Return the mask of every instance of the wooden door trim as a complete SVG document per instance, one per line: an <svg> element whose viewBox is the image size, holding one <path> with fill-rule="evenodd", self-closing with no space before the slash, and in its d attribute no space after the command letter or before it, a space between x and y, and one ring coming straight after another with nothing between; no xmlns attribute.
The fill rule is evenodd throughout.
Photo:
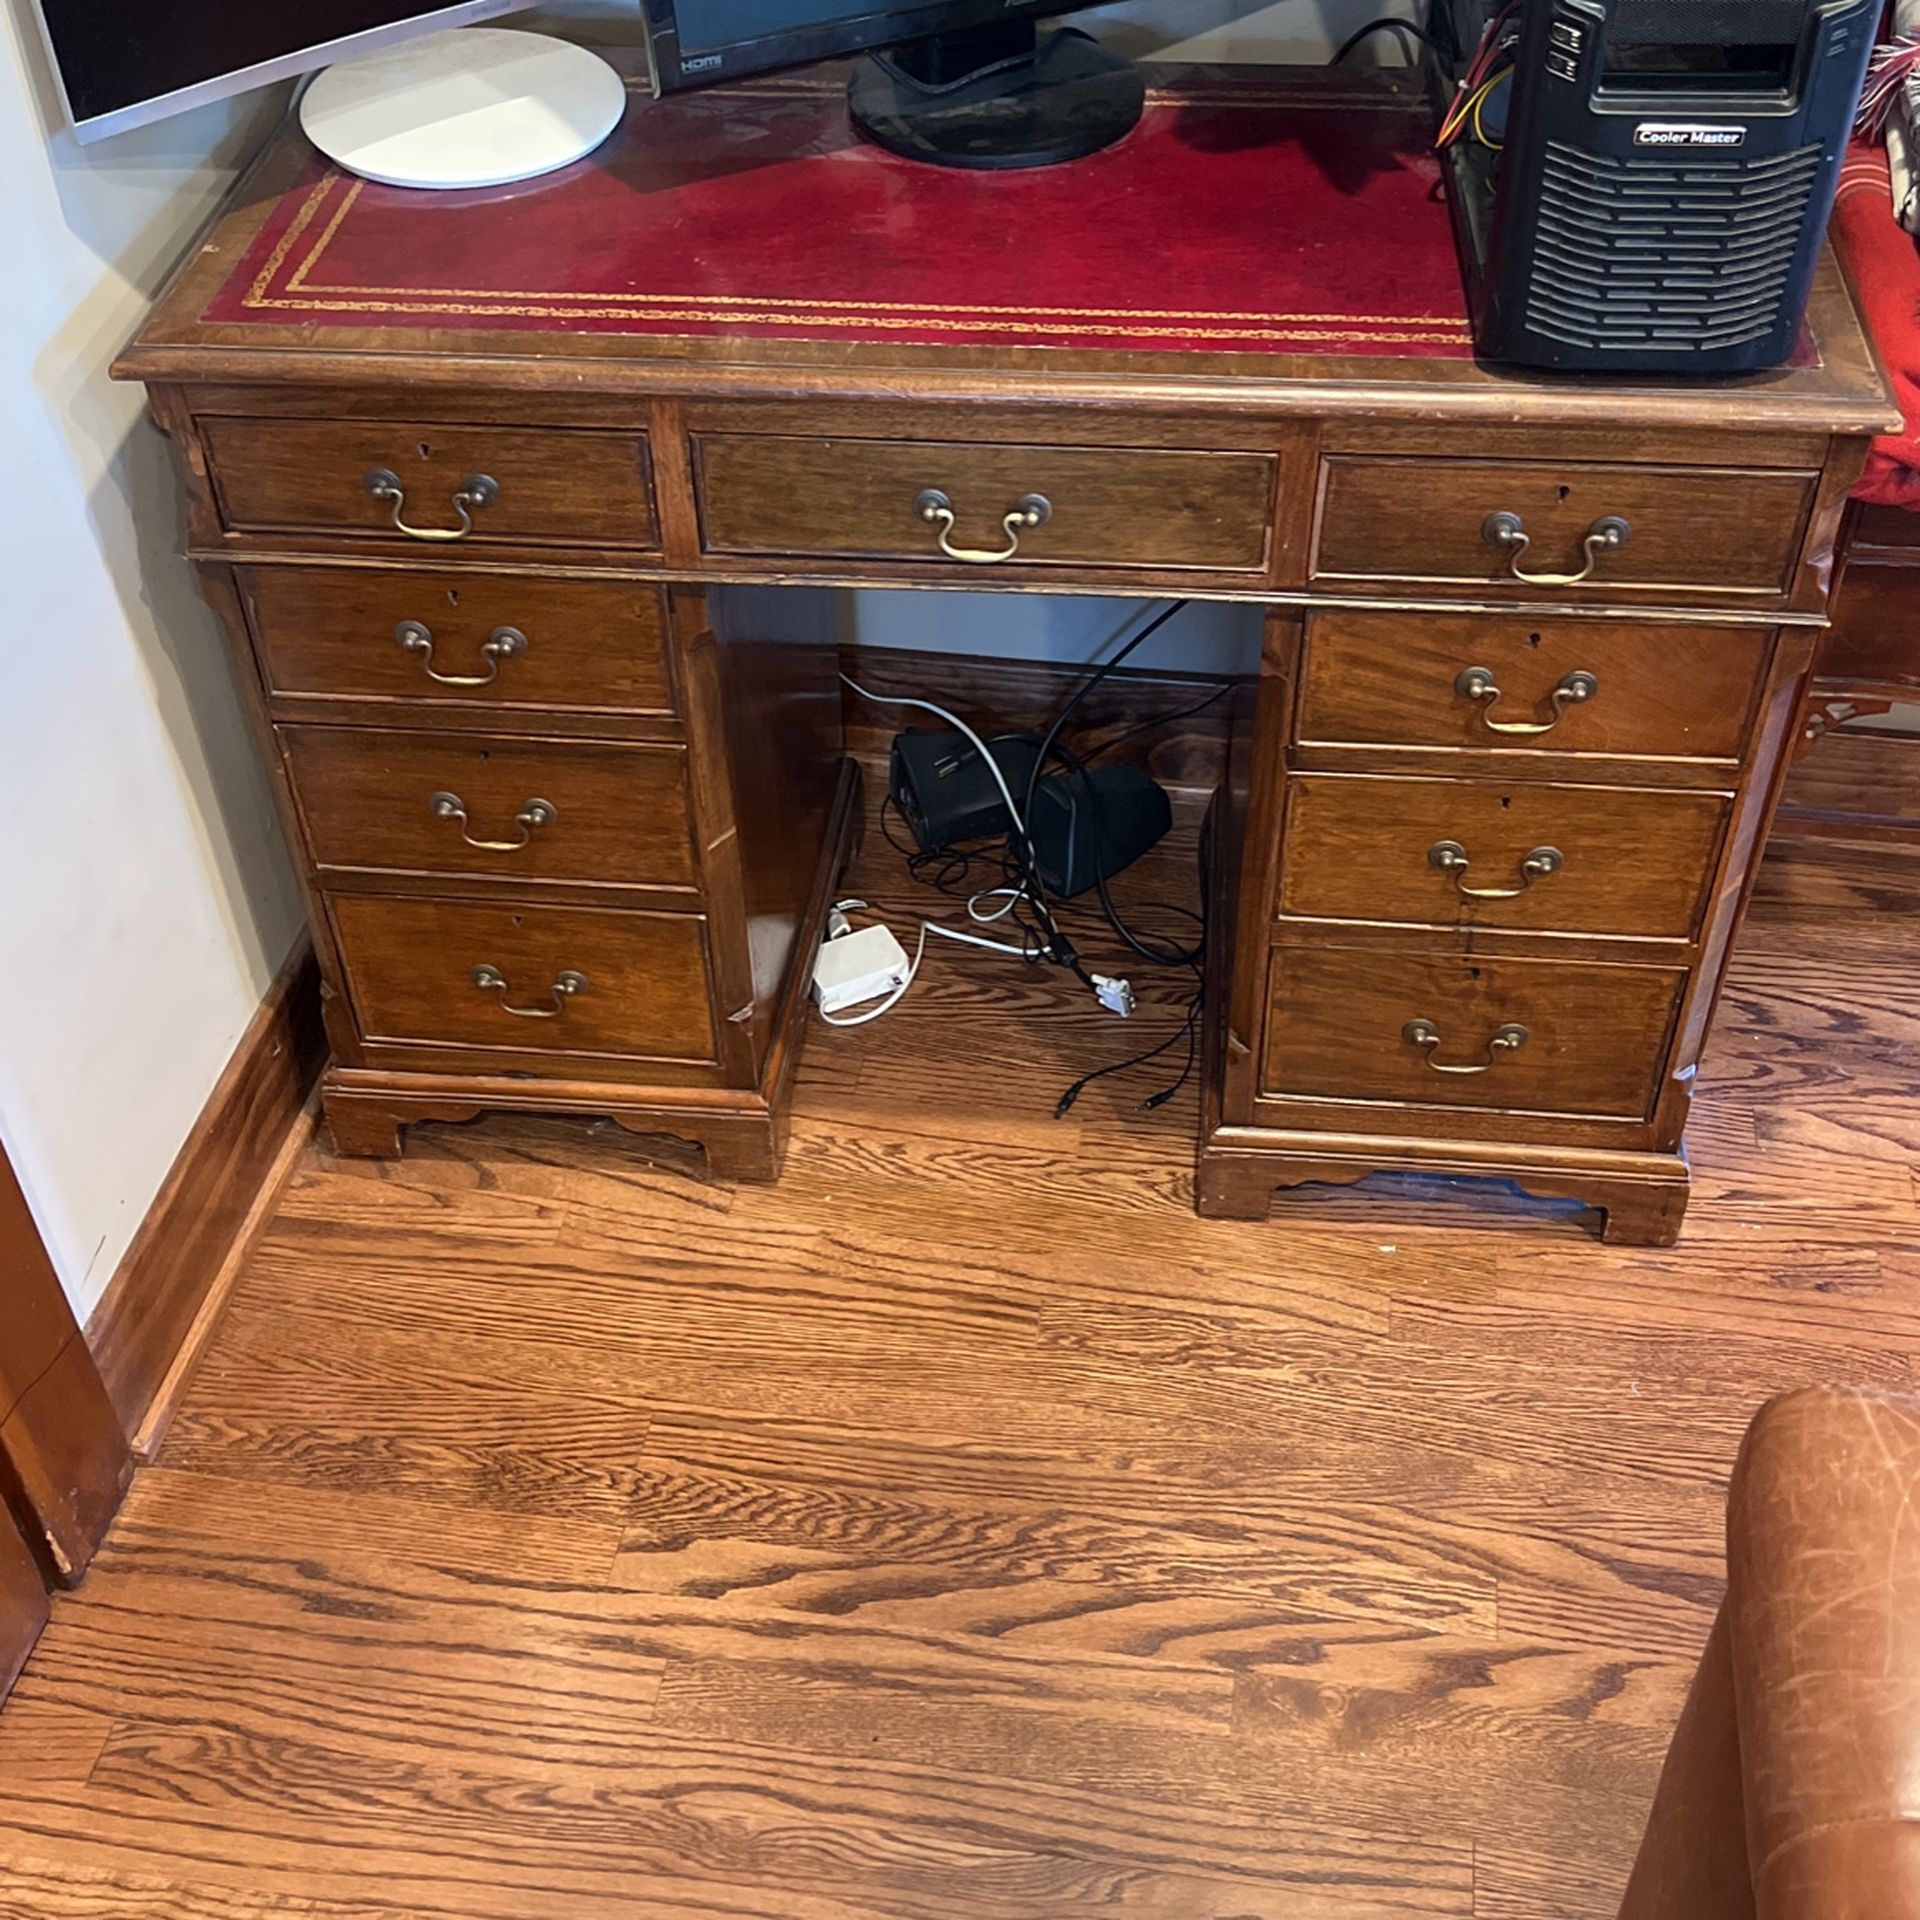
<svg viewBox="0 0 1920 1920"><path fill-rule="evenodd" d="M75 1584L83 1574L120 1503L131 1470L126 1439L4 1147L0 1145L0 1322L9 1332L0 1346L0 1493L45 1572L59 1585Z"/></svg>
<svg viewBox="0 0 1920 1920"><path fill-rule="evenodd" d="M0 1701L4 1701L33 1648L49 1616L49 1597L42 1571L4 1506L0 1506Z"/></svg>

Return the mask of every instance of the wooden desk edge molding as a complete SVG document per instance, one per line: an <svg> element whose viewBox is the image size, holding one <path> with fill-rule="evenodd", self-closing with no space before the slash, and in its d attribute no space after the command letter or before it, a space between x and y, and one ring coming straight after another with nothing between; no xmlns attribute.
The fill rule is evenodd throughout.
<svg viewBox="0 0 1920 1920"><path fill-rule="evenodd" d="M1362 319L1267 350L1025 343L983 278L962 315L878 299L847 222L811 220L786 271L870 288L823 318L708 235L696 308L563 282L534 221L504 236L485 214L329 184L293 133L267 152L117 369L146 383L187 478L191 550L223 623L301 866L327 1000L326 1114L343 1151L391 1154L405 1123L513 1108L599 1115L699 1143L715 1175L771 1178L808 1007L808 966L857 815L820 595L758 590L870 586L1207 598L1269 609L1254 721L1236 732L1220 792L1200 1209L1261 1214L1278 1187L1410 1169L1501 1178L1604 1208L1611 1238L1671 1242L1688 1199L1683 1137L1695 1071L1804 705L1844 500L1891 406L1833 260L1827 259L1795 366L1718 386L1521 378L1462 356L1458 318ZM554 235L587 218L609 258L603 179L636 224L625 286L667 284L687 236L661 224L705 159L687 148L674 187L659 164L690 108L641 105L597 166L542 191ZM1424 183L1430 144L1395 97L1325 80L1379 162L1370 175L1417 246L1452 247ZM803 162L829 192L894 193L904 220L935 187L893 159L846 173L833 137L808 123ZM1298 142L1185 138L1180 165L1301 167ZM1033 327L1092 324L1070 244L1053 287L1026 291ZM814 107L746 88L727 102L778 145ZM1286 82L1243 78L1194 93L1194 113L1242 113ZM1246 195L1194 193L1187 252ZM778 175L715 163L713 191L774 192ZM1108 316L1115 338L1154 330L1132 312Z"/></svg>

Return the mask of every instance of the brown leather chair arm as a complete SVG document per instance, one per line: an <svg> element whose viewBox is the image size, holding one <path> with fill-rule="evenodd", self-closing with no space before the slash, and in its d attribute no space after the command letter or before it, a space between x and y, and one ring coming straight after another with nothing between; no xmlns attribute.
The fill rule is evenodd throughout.
<svg viewBox="0 0 1920 1920"><path fill-rule="evenodd" d="M1772 1403L1755 1423L1740 1454L1729 1504L1729 1591L1666 1765L1645 1843L1622 1909L1622 1920L1920 1920L1920 1401L1866 1393L1808 1391Z"/></svg>

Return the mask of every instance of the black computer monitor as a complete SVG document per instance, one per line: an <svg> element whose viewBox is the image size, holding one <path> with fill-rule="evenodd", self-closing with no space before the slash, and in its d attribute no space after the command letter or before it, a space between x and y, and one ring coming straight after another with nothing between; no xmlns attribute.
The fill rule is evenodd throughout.
<svg viewBox="0 0 1920 1920"><path fill-rule="evenodd" d="M866 53L853 70L848 94L854 123L867 138L895 152L937 164L984 169L1048 165L1084 156L1125 136L1144 107L1144 81L1136 68L1072 28L1039 34L1038 21L1089 4L1089 0L715 0L643 0L656 84L662 93L848 54Z"/></svg>

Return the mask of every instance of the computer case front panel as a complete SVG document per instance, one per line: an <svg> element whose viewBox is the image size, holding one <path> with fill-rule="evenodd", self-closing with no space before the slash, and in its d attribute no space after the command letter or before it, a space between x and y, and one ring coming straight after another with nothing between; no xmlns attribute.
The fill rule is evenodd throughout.
<svg viewBox="0 0 1920 1920"><path fill-rule="evenodd" d="M1793 355L1879 13L1879 0L1523 0L1504 144L1498 152L1469 137L1452 148L1452 187L1467 257L1479 350L1494 361L1563 369L1729 375L1781 364ZM1469 49L1486 14L1484 0L1463 0L1441 25Z"/></svg>

